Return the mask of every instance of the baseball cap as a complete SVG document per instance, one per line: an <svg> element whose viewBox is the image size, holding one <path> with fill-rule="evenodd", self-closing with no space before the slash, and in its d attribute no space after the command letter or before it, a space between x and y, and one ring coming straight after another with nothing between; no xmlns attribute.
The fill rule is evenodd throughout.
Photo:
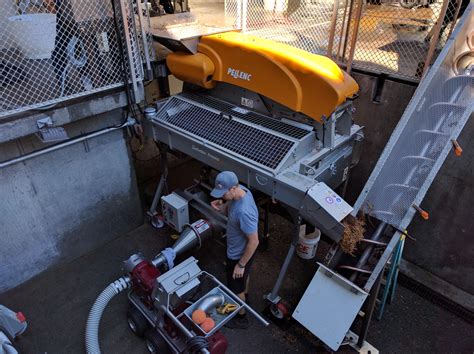
<svg viewBox="0 0 474 354"><path fill-rule="evenodd" d="M215 187L211 192L211 196L215 198L220 198L232 187L237 185L238 183L238 179L235 173L231 171L223 171L217 175L215 182Z"/></svg>

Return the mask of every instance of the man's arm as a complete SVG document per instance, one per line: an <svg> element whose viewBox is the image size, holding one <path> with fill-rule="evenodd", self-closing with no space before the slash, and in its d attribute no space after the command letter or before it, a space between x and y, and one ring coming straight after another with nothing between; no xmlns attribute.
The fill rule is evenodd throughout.
<svg viewBox="0 0 474 354"><path fill-rule="evenodd" d="M235 265L233 273L233 278L240 278L244 276L245 267L250 259L254 255L259 243L258 234L259 233L255 232L247 235L247 239L248 239L246 247L243 254L240 259L237 265Z"/></svg>
<svg viewBox="0 0 474 354"><path fill-rule="evenodd" d="M225 215L227 215L228 208L228 204L221 199L218 199L211 202L211 206L214 210L219 212Z"/></svg>
<svg viewBox="0 0 474 354"><path fill-rule="evenodd" d="M251 258L255 252L257 248L259 243L258 234L257 232L247 235L248 242L247 243L244 253L240 259L239 263L244 266L246 265Z"/></svg>

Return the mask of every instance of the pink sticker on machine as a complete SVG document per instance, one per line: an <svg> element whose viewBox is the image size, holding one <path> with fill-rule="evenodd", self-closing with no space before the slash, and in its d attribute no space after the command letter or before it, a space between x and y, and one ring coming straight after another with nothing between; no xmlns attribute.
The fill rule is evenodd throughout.
<svg viewBox="0 0 474 354"><path fill-rule="evenodd" d="M201 220L194 224L194 226L196 230L199 234L201 234L210 228L209 224L204 220Z"/></svg>

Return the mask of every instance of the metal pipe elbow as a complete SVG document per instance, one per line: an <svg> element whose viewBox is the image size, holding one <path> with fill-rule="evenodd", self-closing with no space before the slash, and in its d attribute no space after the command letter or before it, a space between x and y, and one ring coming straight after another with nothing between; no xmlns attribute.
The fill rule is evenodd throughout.
<svg viewBox="0 0 474 354"><path fill-rule="evenodd" d="M210 309L218 307L223 305L225 301L225 299L224 295L220 294L215 294L207 296L205 298L201 299L196 309L199 309L204 311L205 312L209 312Z"/></svg>

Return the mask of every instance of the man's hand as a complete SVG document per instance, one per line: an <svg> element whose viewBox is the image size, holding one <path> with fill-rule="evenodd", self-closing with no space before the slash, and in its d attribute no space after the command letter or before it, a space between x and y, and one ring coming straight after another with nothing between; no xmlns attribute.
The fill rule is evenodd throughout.
<svg viewBox="0 0 474 354"><path fill-rule="evenodd" d="M246 267L242 268L238 266L240 265L236 264L234 268L233 275L233 279L235 279L242 278L244 274L245 268Z"/></svg>
<svg viewBox="0 0 474 354"><path fill-rule="evenodd" d="M218 199L211 202L211 205L213 209L219 212L222 212L225 205L222 199Z"/></svg>

